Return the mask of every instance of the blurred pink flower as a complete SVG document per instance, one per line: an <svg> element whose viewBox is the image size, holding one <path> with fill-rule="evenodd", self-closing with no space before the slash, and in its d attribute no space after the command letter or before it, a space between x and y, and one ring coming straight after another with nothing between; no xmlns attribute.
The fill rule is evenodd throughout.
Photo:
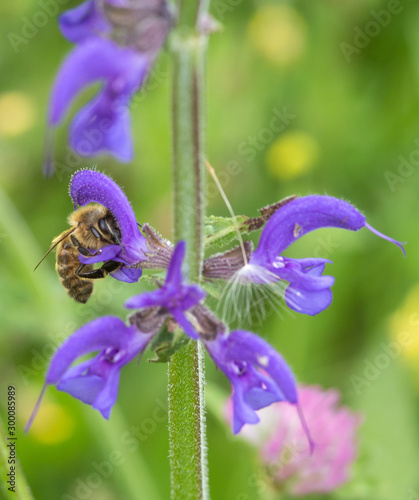
<svg viewBox="0 0 419 500"><path fill-rule="evenodd" d="M261 457L267 469L270 481L295 496L332 491L349 480L350 468L357 455L356 431L362 422L362 417L343 406L339 406L340 395L337 390L325 390L316 386L299 386L299 401L310 431L315 447L311 456L305 432L301 425L295 406L287 403L273 404L259 411L260 423L256 425L245 425L240 435L260 450ZM229 419L231 419L230 402L227 411Z"/></svg>

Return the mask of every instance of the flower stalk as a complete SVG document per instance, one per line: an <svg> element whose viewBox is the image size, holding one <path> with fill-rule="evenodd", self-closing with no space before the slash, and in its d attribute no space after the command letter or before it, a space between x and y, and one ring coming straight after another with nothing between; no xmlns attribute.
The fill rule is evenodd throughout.
<svg viewBox="0 0 419 500"><path fill-rule="evenodd" d="M186 258L189 274L189 281L199 283L201 275L203 252L205 173L203 145L205 122L203 99L204 75L204 63L206 43L205 36L197 32L198 15L204 15L200 2L180 1L179 26L172 37L173 71L172 117L173 131L174 228L174 241L184 240L186 244ZM174 355L168 370L170 454L171 468L172 500L208 498L208 489L206 449L203 347L199 341L190 343Z"/></svg>

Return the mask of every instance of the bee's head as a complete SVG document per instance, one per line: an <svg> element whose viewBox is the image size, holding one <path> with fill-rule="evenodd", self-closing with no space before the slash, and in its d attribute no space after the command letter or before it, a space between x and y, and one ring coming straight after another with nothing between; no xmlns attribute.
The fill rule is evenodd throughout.
<svg viewBox="0 0 419 500"><path fill-rule="evenodd" d="M117 221L110 211L104 206L97 204L90 204L79 208L69 216L69 222L71 225L75 225L83 232L86 239L88 240L105 242L109 244L117 244L121 245L121 233Z"/></svg>

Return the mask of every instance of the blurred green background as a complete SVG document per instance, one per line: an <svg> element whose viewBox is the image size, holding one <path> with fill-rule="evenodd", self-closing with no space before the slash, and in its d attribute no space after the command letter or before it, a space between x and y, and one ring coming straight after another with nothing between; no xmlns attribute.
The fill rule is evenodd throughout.
<svg viewBox="0 0 419 500"><path fill-rule="evenodd" d="M325 193L351 201L365 213L370 224L397 239L408 242L406 260L398 249L363 229L358 234L326 229L308 235L286 252L291 257L325 256L335 262L326 271L336 277L332 306L315 318L283 312L282 317L269 310L265 320L249 327L272 343L292 366L299 381L340 389L344 404L366 415L360 434L360 456L353 469L351 481L332 498L382 500L419 498L419 339L417 315L419 298L417 216L419 183L419 5L410 1L339 0L274 2L212 0L212 14L223 23L223 30L211 36L208 54L208 155L237 214L257 215L257 209L291 194ZM58 128L56 153L57 171L48 181L41 174L48 94L57 68L72 46L59 35L56 13L79 3L19 0L1 3L0 88L0 258L1 274L0 399L3 416L7 384L17 386L18 424L21 432L41 389L48 361L56 345L79 326L100 315L112 313L124 317L123 299L144 289L145 284L125 285L109 278L95 285L97 291L86 306L73 303L60 285L54 271L54 256L50 256L34 274L32 270L49 246L52 238L64 230L72 205L67 193L69 177L75 169L96 165L123 186L140 221L146 221L171 238L170 101L170 60L167 52L161 56L145 90L135 99L132 113L136 155L134 163L124 166L107 157L79 160L66 145L66 125ZM166 366L148 363L146 355L138 366L127 366L122 373L118 403L109 422L104 422L96 411L49 387L35 425L27 437L20 433L17 452L36 499L88 498L97 500L170 498L166 398ZM208 432L210 487L213 499L249 500L270 498L266 482L253 479L260 469L255 451L233 434L223 420L217 394L229 394L228 382L207 359L209 401ZM208 214L228 215L223 203L210 179L208 183ZM411 341L394 359L385 354L387 345L408 331ZM282 116L284 129L276 132L271 125L274 116ZM371 377L365 370L372 364L377 368ZM92 95L88 90L79 102Z"/></svg>

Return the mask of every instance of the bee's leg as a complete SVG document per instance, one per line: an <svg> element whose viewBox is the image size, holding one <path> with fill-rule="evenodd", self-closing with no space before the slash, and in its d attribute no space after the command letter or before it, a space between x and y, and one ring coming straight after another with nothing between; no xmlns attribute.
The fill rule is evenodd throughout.
<svg viewBox="0 0 419 500"><path fill-rule="evenodd" d="M105 278L106 275L116 270L121 264L118 262L110 260L104 263L102 267L97 269L92 270L83 272L82 271L85 265L81 264L75 273L78 277L86 279L90 279L92 280Z"/></svg>

